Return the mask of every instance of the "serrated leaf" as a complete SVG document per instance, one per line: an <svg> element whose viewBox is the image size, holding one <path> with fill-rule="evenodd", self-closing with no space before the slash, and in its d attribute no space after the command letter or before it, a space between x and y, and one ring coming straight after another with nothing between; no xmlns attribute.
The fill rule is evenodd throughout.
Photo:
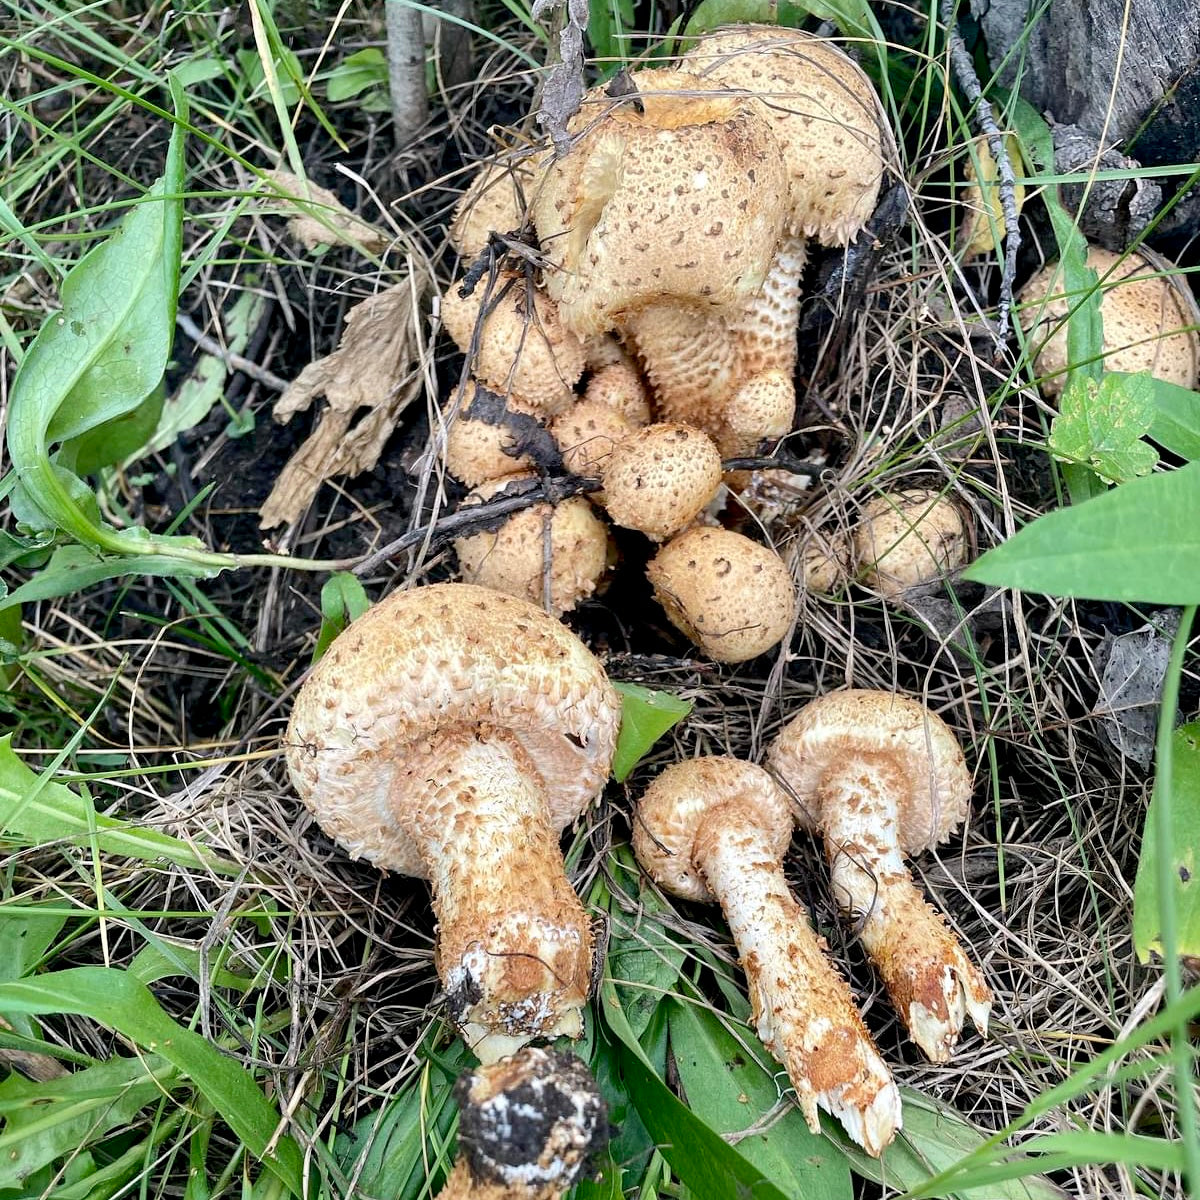
<svg viewBox="0 0 1200 1200"><path fill-rule="evenodd" d="M1170 781L1165 782L1171 792L1169 841L1172 855L1164 870L1171 883L1169 900L1176 915L1176 953L1180 956L1200 959L1200 819L1200 721L1177 728L1173 735ZM1158 885L1159 860L1157 823L1161 818L1161 805L1152 798L1146 817L1134 889L1133 940L1139 959L1145 963L1153 952L1161 957L1165 954L1162 938L1162 911Z"/></svg>
<svg viewBox="0 0 1200 1200"><path fill-rule="evenodd" d="M969 580L1057 596L1180 605L1200 603L1200 463L1132 480L1086 502L1042 515L1001 545L985 553L962 573Z"/></svg>
<svg viewBox="0 0 1200 1200"><path fill-rule="evenodd" d="M335 103L352 98L371 88L387 88L388 78L386 59L382 51L374 47L369 47L348 56L330 72L326 81L326 94L329 101Z"/></svg>
<svg viewBox="0 0 1200 1200"><path fill-rule="evenodd" d="M612 767L612 775L619 782L624 781L659 738L690 713L694 704L664 692L629 683L613 683L622 698L622 717Z"/></svg>
<svg viewBox="0 0 1200 1200"><path fill-rule="evenodd" d="M1157 451L1141 439L1150 429L1155 418L1153 385L1147 374L1106 374L1098 381L1074 372L1069 379L1061 397L1059 414L1053 421L1048 446L1054 455L1066 461L1087 466L1109 482L1118 483L1151 472L1158 461Z"/></svg>

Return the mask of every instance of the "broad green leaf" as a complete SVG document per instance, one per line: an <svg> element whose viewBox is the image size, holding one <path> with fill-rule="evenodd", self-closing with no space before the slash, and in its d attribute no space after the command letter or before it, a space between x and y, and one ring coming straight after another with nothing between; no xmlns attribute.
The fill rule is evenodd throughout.
<svg viewBox="0 0 1200 1200"><path fill-rule="evenodd" d="M726 25L744 23L763 23L789 27L798 27L809 15L835 24L844 34L869 41L881 47L886 41L867 0L726 0L701 0L689 18L684 31L690 38Z"/></svg>
<svg viewBox="0 0 1200 1200"><path fill-rule="evenodd" d="M103 468L120 462L143 449L158 426L164 407L165 390L161 382L130 412L117 416L66 444L59 452L60 461L69 463L77 475L84 476L95 474Z"/></svg>
<svg viewBox="0 0 1200 1200"><path fill-rule="evenodd" d="M1200 600L1200 462L1172 471L1131 480L1085 503L1040 516L1006 542L984 554L964 572L966 578L985 583L1059 596L1178 605L1193 604Z"/></svg>
<svg viewBox="0 0 1200 1200"><path fill-rule="evenodd" d="M782 1070L761 1048L751 1044L753 1035L740 1043L711 1011L683 1001L670 1006L669 1029L674 1059L688 1107L711 1129L722 1134L743 1133L769 1112L780 1096L774 1074ZM737 1139L736 1150L786 1194L812 1200L841 1200L854 1194L845 1157L826 1138L811 1132L799 1110L793 1107L766 1129Z"/></svg>
<svg viewBox="0 0 1200 1200"><path fill-rule="evenodd" d="M1187 460L1200 460L1200 393L1150 376L1155 417L1148 436L1169 451Z"/></svg>
<svg viewBox="0 0 1200 1200"><path fill-rule="evenodd" d="M201 1036L176 1023L164 1012L150 990L121 970L98 967L82 967L42 975L34 979L0 984L0 1010L33 1014L64 1013L90 1017L165 1059L191 1080L252 1153L295 1195L302 1195L303 1165L299 1148L290 1135L277 1136L281 1121L279 1109L265 1097L247 1071Z"/></svg>
<svg viewBox="0 0 1200 1200"><path fill-rule="evenodd" d="M624 781L660 737L691 712L693 702L681 700L669 693L623 682L613 684L622 697L622 716L612 768L613 777L619 782Z"/></svg>
<svg viewBox="0 0 1200 1200"><path fill-rule="evenodd" d="M630 58L629 32L636 27L633 0L593 0L589 7L588 36L602 79L610 76Z"/></svg>
<svg viewBox="0 0 1200 1200"><path fill-rule="evenodd" d="M35 774L12 750L10 734L0 738L0 841L16 841L29 846L61 841L86 846L94 842L102 851L147 861L166 860L194 869L233 875L239 873L238 866L179 839L132 822L98 814L88 798L47 777Z"/></svg>
<svg viewBox="0 0 1200 1200"><path fill-rule="evenodd" d="M274 73L278 81L281 101L290 108L301 98L301 87L297 81L303 78L303 70L295 51L282 47L273 60ZM261 89L266 91L266 74L262 60L256 50L244 49L237 52L237 60L241 75L252 95Z"/></svg>
<svg viewBox="0 0 1200 1200"><path fill-rule="evenodd" d="M45 955L66 923L67 917L60 911L40 912L39 908L52 906L23 904L17 912L12 905L0 905L0 982L18 979L30 974ZM61 909L61 904L55 904L55 908Z"/></svg>
<svg viewBox="0 0 1200 1200"><path fill-rule="evenodd" d="M1175 730L1171 761L1171 827L1169 833L1173 854L1167 870L1171 888L1171 902L1176 914L1178 944L1175 951L1181 956L1200 959L1200 842L1200 722L1193 722ZM1147 812L1134 889L1133 936L1135 949L1141 962L1147 962L1152 952L1163 956L1160 900L1158 891L1157 806L1153 799Z"/></svg>
<svg viewBox="0 0 1200 1200"><path fill-rule="evenodd" d="M388 75L386 59L382 51L374 47L369 47L348 56L330 72L326 81L326 94L329 101L334 103L353 98L369 88L386 88L388 84Z"/></svg>
<svg viewBox="0 0 1200 1200"><path fill-rule="evenodd" d="M182 85L186 87L210 80L220 78L226 74L227 67L220 59L210 56L203 56L189 59L173 69L173 73Z"/></svg>
<svg viewBox="0 0 1200 1200"><path fill-rule="evenodd" d="M178 1083L178 1071L155 1054L140 1058L118 1058L45 1082L32 1082L13 1072L0 1083L0 1189L20 1188L35 1171L100 1140L108 1131L126 1125L144 1107L159 1100Z"/></svg>
<svg viewBox="0 0 1200 1200"><path fill-rule="evenodd" d="M350 572L334 572L322 587L320 599L322 622L312 660L314 664L320 659L333 641L349 624L363 614L370 606L370 601L359 579Z"/></svg>
<svg viewBox="0 0 1200 1200"><path fill-rule="evenodd" d="M127 973L138 981L147 985L162 979L181 976L199 981L203 974L199 949L158 938L140 950L126 968ZM257 976L239 975L220 967L209 970L208 983L215 986L244 992L263 985L269 980L265 972Z"/></svg>
<svg viewBox="0 0 1200 1200"><path fill-rule="evenodd" d="M1053 421L1048 446L1054 455L1065 461L1089 467L1107 481L1116 483L1150 473L1158 462L1158 451L1140 439L1150 430L1155 417L1152 383L1146 374L1127 375L1105 374L1098 382L1089 376L1073 373L1062 393L1059 414Z"/></svg>

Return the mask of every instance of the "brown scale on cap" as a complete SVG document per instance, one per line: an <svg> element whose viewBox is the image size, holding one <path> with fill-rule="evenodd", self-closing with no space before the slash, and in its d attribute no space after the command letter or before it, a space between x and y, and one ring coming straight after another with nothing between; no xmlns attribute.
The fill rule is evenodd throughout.
<svg viewBox="0 0 1200 1200"><path fill-rule="evenodd" d="M1200 378L1200 337L1194 300L1182 294L1179 286L1141 255L1132 251L1122 256L1096 246L1088 246L1087 265L1097 271L1102 291L1101 308L1105 370L1150 373L1155 377L1194 391ZM1061 269L1057 265L1044 268L1021 289L1022 325L1035 344L1045 339L1034 362L1044 394L1055 398L1061 393L1069 363L1065 317L1081 297L1067 297Z"/></svg>
<svg viewBox="0 0 1200 1200"><path fill-rule="evenodd" d="M854 1141L877 1157L902 1123L899 1093L857 1011L847 985L830 962L824 940L818 937L788 888L781 864L792 835L793 819L786 802L765 770L731 758L700 758L670 766L655 779L639 802L634 821L633 848L644 869L665 891L690 900L720 903L730 927L746 975L757 1036L786 1069L810 1129L818 1131L818 1107L836 1115Z"/></svg>
<svg viewBox="0 0 1200 1200"><path fill-rule="evenodd" d="M295 790L326 832L350 852L389 870L430 880L438 925L437 964L455 1022L482 1061L493 1061L535 1038L580 1034L593 953L590 924L565 875L558 837L597 797L609 774L621 704L597 660L565 626L526 601L465 584L437 584L391 595L364 614L336 639L297 694L286 739L287 766Z"/></svg>
<svg viewBox="0 0 1200 1200"><path fill-rule="evenodd" d="M468 385L458 413L451 422L446 434L443 457L447 471L455 478L469 487L475 487L487 481L527 470L531 465L527 456L508 453L514 446L513 431L504 425L476 419L468 414L480 386L473 379ZM511 396L503 402L509 411L535 417L538 411L522 405Z"/></svg>
<svg viewBox="0 0 1200 1200"><path fill-rule="evenodd" d="M510 515L498 528L455 539L454 544L464 581L525 599L541 607L548 588L548 611L557 616L576 607L581 601L592 595L604 574L610 557L608 529L585 497L575 495L555 505L540 503ZM463 503L464 508L492 498L514 481L537 478L532 471L487 482L473 490Z"/></svg>
<svg viewBox="0 0 1200 1200"><path fill-rule="evenodd" d="M910 489L877 496L865 508L851 538L852 555L860 582L886 599L895 599L909 589L941 579L965 563L969 541L967 523L960 507L940 493L926 489Z"/></svg>
<svg viewBox="0 0 1200 1200"><path fill-rule="evenodd" d="M793 797L800 824L824 835L833 891L842 910L856 923L863 944L912 1038L932 1061L948 1061L967 1016L985 1035L992 998L983 977L940 915L924 900L903 861L943 842L967 815L973 782L955 735L942 720L914 699L883 692L848 689L808 703L783 729L768 752L768 766Z"/></svg>
<svg viewBox="0 0 1200 1200"><path fill-rule="evenodd" d="M787 567L775 552L733 531L698 526L685 531L662 548L646 569L656 597L672 623L714 660L732 663L746 661L774 647L786 636L794 620L796 599L794 586Z"/></svg>
<svg viewBox="0 0 1200 1200"><path fill-rule="evenodd" d="M501 272L491 293L482 280L468 297L460 297L456 283L441 298L442 323L460 351L472 358L470 365L473 374L488 388L513 398L526 409L552 415L571 402L574 387L583 374L584 350L578 338L564 326L554 303L520 276ZM488 314L480 320L485 304Z"/></svg>
<svg viewBox="0 0 1200 1200"><path fill-rule="evenodd" d="M721 459L715 443L700 430L683 424L661 423L635 430L614 448L603 473L605 504L610 519L621 527L638 530L655 540L663 540L691 523L707 505L721 487Z"/></svg>

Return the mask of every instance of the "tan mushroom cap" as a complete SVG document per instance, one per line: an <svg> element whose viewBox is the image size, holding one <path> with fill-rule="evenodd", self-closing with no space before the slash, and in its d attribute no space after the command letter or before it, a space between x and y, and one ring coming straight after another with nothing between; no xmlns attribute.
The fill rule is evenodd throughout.
<svg viewBox="0 0 1200 1200"><path fill-rule="evenodd" d="M673 624L715 661L734 663L751 659L776 646L788 633L795 615L796 592L786 565L775 552L733 531L697 526L679 535L660 550L646 570L656 598Z"/></svg>
<svg viewBox="0 0 1200 1200"><path fill-rule="evenodd" d="M551 433L561 453L567 470L579 476L599 478L603 475L616 447L634 431L635 427L619 410L597 399L592 399L590 390L586 396L555 419L551 425Z"/></svg>
<svg viewBox="0 0 1200 1200"><path fill-rule="evenodd" d="M709 81L750 92L761 101L761 109L780 143L790 182L790 231L801 236L814 236L824 244L845 245L865 223L874 209L884 172L879 101L863 70L831 42L800 31L763 25L736 25L712 32L684 55L682 66Z"/></svg>
<svg viewBox="0 0 1200 1200"><path fill-rule="evenodd" d="M451 422L446 434L443 458L449 474L469 487L475 487L485 482L527 470L530 465L529 457L508 453L515 446L512 431L504 426L470 417L468 413L479 386L473 379L469 383L457 416ZM506 408L532 417L538 415L535 410L522 405L512 397L507 397Z"/></svg>
<svg viewBox="0 0 1200 1200"><path fill-rule="evenodd" d="M585 497L575 495L556 505L538 504L510 515L498 529L455 539L454 544L463 581L542 605L547 561L549 565L549 611L559 616L593 594L607 567L609 556L609 531ZM532 471L487 482L473 490L464 502L464 506L492 498L513 481L536 478ZM549 522L549 560L545 543L547 518Z"/></svg>
<svg viewBox="0 0 1200 1200"><path fill-rule="evenodd" d="M460 350L470 357L478 325L478 338L470 370L484 385L539 413L553 414L571 402L574 387L583 374L584 350L578 338L563 325L554 302L516 275L501 273L490 296L485 280L478 283L469 297L460 297L456 283L441 298L442 323ZM480 324L480 316L485 303L489 312Z"/></svg>
<svg viewBox="0 0 1200 1200"><path fill-rule="evenodd" d="M634 426L643 426L649 423L652 417L649 398L646 386L634 361L627 357L594 371L585 386L584 395L586 400L603 404L621 414L628 423Z"/></svg>
<svg viewBox="0 0 1200 1200"><path fill-rule="evenodd" d="M763 441L781 438L790 432L795 414L795 392L790 371L769 369L750 376L735 391L721 411L722 431L717 441L723 457L730 458L753 454Z"/></svg>
<svg viewBox="0 0 1200 1200"><path fill-rule="evenodd" d="M715 810L732 802L751 805L767 838L772 853L780 860L789 848L795 822L788 803L770 775L760 767L728 757L705 757L674 763L657 776L639 801L632 839L635 856L654 881L674 896L697 902L717 902L694 860L694 848L699 827Z"/></svg>
<svg viewBox="0 0 1200 1200"><path fill-rule="evenodd" d="M963 511L951 500L937 492L925 489L910 489L878 496L864 508L861 519L852 536L852 551L860 581L886 599L894 599L910 588L935 581L964 564L968 549L968 530Z"/></svg>
<svg viewBox="0 0 1200 1200"><path fill-rule="evenodd" d="M620 717L620 701L596 659L570 630L529 602L467 584L446 583L393 593L356 620L330 647L297 695L286 739L286 765L296 791L324 829L351 854L400 873L424 878L429 875L416 846L394 816L413 800L420 783L405 771L407 760L420 757L439 733L481 723L509 731L537 767L555 830L561 831L584 811L602 789L607 778Z"/></svg>
<svg viewBox="0 0 1200 1200"><path fill-rule="evenodd" d="M690 73L662 67L635 73L639 102L610 98L603 88L589 92L570 127L576 138L568 154L550 165L530 207L548 264L546 289L559 303L565 322L581 335L600 333L643 307L664 300L718 309L738 308L758 291L767 273L787 204L787 182L773 134L755 102L714 88Z"/></svg>
<svg viewBox="0 0 1200 1200"><path fill-rule="evenodd" d="M605 503L610 519L619 526L640 531L655 540L663 540L688 525L710 502L721 486L721 458L715 443L700 430L683 424L661 423L637 429L614 448L603 475Z"/></svg>
<svg viewBox="0 0 1200 1200"><path fill-rule="evenodd" d="M1160 379L1194 391L1200 380L1200 340L1193 301L1183 295L1178 285L1137 252L1118 255L1097 246L1088 246L1087 265L1096 270L1100 278L1105 368L1112 371L1147 372ZM1021 289L1018 298L1023 307L1021 318L1026 334L1036 342L1046 338L1034 362L1044 394L1052 398L1061 394L1069 362L1065 316L1082 297L1067 297L1061 270L1055 265L1044 268Z"/></svg>
<svg viewBox="0 0 1200 1200"><path fill-rule="evenodd" d="M829 819L821 810L823 776L833 764L844 764L854 756L867 756L886 770L887 777L893 782L901 850L912 856L943 842L966 819L973 783L961 747L947 723L910 697L870 690L852 689L829 694L809 703L784 727L768 753L768 765L777 777L786 781L795 801L799 822L813 832L829 826Z"/></svg>
<svg viewBox="0 0 1200 1200"><path fill-rule="evenodd" d="M455 207L448 233L449 242L464 260L472 260L483 251L492 232L505 234L520 228L525 218L525 207L542 165L537 158L527 157L503 162L486 162L480 165Z"/></svg>

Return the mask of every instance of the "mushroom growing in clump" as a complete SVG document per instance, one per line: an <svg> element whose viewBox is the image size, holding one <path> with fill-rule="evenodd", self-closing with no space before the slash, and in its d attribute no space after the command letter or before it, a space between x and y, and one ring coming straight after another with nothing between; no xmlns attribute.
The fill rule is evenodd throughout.
<svg viewBox="0 0 1200 1200"><path fill-rule="evenodd" d="M878 496L866 506L851 539L853 557L860 582L886 599L894 600L911 588L936 581L964 564L968 548L968 530L962 510L954 502L937 492L924 489L911 489Z"/></svg>
<svg viewBox="0 0 1200 1200"><path fill-rule="evenodd" d="M461 404L447 430L443 457L447 471L456 479L470 487L475 487L487 481L528 470L530 463L527 455L516 453L516 440L510 424L481 419L472 411L479 400L487 401L490 407L536 419L536 411L522 405L512 397L500 397L471 379L468 384Z"/></svg>
<svg viewBox="0 0 1200 1200"><path fill-rule="evenodd" d="M949 1059L967 1015L985 1035L992 997L980 973L940 915L922 899L903 860L942 843L964 821L973 783L955 735L943 721L914 699L879 691L849 690L828 695L809 703L785 726L768 752L768 766L793 797L801 825L824 834L833 890L843 911L854 920L867 953L876 964L891 998L914 1041L932 1061Z"/></svg>
<svg viewBox="0 0 1200 1200"><path fill-rule="evenodd" d="M735 663L754 658L775 646L786 636L794 619L796 596L789 570L776 553L738 533L723 529L697 526L684 532L663 547L646 568L656 598L673 624L709 656L719 662Z"/></svg>
<svg viewBox="0 0 1200 1200"><path fill-rule="evenodd" d="M666 892L689 900L720 903L730 928L746 975L756 1031L765 1046L783 1064L795 1088L800 1109L814 1133L819 1128L818 1107L835 1114L855 1142L877 1157L889 1143L901 1122L900 1095L856 1009L847 986L828 960L824 941L816 935L788 887L781 864L794 828L788 804L764 769L730 758L701 758L669 766L652 783L637 806L632 844L641 866Z"/></svg>
<svg viewBox="0 0 1200 1200"><path fill-rule="evenodd" d="M507 1059L462 1075L454 1088L459 1107L458 1156L438 1200L558 1200L583 1175L592 1156L602 1150L608 1138L607 1105L586 1066L575 1056L552 1049L526 1047Z"/></svg>
<svg viewBox="0 0 1200 1200"><path fill-rule="evenodd" d="M596 799L609 773L620 716L620 700L597 660L565 626L526 601L466 584L437 584L390 595L358 619L334 642L297 694L287 736L286 763L296 791L326 832L351 853L389 870L430 880L438 926L436 961L452 1015L465 1040L485 1063L495 1060L533 1039L580 1035L592 964L591 925L566 876L557 837Z"/></svg>
<svg viewBox="0 0 1200 1200"><path fill-rule="evenodd" d="M603 401L590 398L590 393L552 421L550 430L567 470L577 475L598 478L602 476L617 446L636 429L619 409L612 407ZM603 503L602 497L596 496L597 503Z"/></svg>
<svg viewBox="0 0 1200 1200"><path fill-rule="evenodd" d="M499 527L455 539L454 545L464 581L531 601L556 616L571 610L595 591L609 561L609 531L585 497L573 496L557 504L539 503L508 516ZM530 472L492 480L472 490L462 507L492 499L512 482L537 478Z"/></svg>
<svg viewBox="0 0 1200 1200"><path fill-rule="evenodd" d="M1096 246L1089 246L1086 264L1097 271L1102 294L1100 309L1103 327L1104 366L1109 371L1146 372L1187 389L1197 389L1200 370L1200 341L1195 303L1190 294L1141 254L1130 252L1120 256ZM1057 265L1044 268L1023 287L1018 297L1022 305L1022 326L1035 343L1045 338L1033 363L1045 395L1055 398L1061 393L1069 363L1065 317L1082 297L1064 295L1063 273Z"/></svg>
<svg viewBox="0 0 1200 1200"><path fill-rule="evenodd" d="M484 250L492 232L506 234L518 229L525 220L525 208L540 169L539 157L535 157L507 162L491 162L482 164L456 204L447 239L464 260L472 260Z"/></svg>

